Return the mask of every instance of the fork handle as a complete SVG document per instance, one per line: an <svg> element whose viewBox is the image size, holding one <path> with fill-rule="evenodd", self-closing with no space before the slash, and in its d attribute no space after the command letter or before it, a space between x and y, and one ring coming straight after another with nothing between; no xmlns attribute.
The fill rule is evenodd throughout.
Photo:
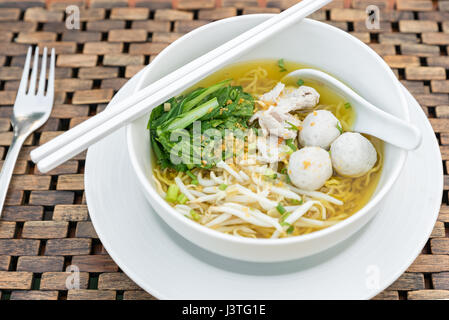
<svg viewBox="0 0 449 320"><path fill-rule="evenodd" d="M3 211L3 208L8 189L15 165L17 159L21 148L26 138L26 135L21 135L14 133L13 139L5 159L0 175L0 218Z"/></svg>

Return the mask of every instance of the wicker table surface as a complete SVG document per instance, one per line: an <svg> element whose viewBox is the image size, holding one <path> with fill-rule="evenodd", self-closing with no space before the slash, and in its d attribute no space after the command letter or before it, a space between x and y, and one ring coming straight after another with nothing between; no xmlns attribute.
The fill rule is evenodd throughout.
<svg viewBox="0 0 449 320"><path fill-rule="evenodd" d="M147 64L172 41L195 28L212 21L236 15L279 11L293 4L295 0L52 0L0 0L0 159L4 159L12 137L11 125L9 121L27 49L30 44L38 44L56 48L57 56L55 105L50 120L27 140L17 163L0 225L0 300L36 299L153 299L126 276L111 259L105 251L92 226L85 201L83 176L85 152L47 174L40 174L29 158L29 151L101 111L114 94L126 81ZM329 6L313 15L314 19L324 21L349 32L371 46L387 61L401 81L414 95L431 121L440 144L445 174L448 170L449 148L449 0L432 1L428 0L335 0ZM449 176L445 175L444 193L439 217L432 234L421 254L402 276L375 299L432 299L449 298L449 211L448 200ZM367 29L365 8L369 5L376 5L380 10L380 30ZM79 288L69 289L72 274L68 273L72 264L79 268ZM80 30L73 30L73 6L66 11L71 4L80 8Z"/></svg>

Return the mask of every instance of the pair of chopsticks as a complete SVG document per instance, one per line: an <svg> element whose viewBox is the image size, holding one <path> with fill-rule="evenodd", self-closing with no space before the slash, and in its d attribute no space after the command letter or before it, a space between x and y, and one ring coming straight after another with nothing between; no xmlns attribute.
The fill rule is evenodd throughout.
<svg viewBox="0 0 449 320"><path fill-rule="evenodd" d="M39 170L44 173L49 171L78 154L94 143L116 130L128 124L151 111L155 107L188 88L208 75L216 71L232 60L245 53L258 44L304 18L327 4L333 0L304 0L271 18L187 64L155 82L128 98L114 105L114 107L106 110L91 118L32 151L30 155L32 160L36 163Z"/></svg>

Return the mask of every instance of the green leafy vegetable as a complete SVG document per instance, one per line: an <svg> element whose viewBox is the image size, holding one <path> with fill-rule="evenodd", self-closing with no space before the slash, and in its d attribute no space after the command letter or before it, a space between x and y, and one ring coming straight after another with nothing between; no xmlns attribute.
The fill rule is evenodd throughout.
<svg viewBox="0 0 449 320"><path fill-rule="evenodd" d="M169 167L179 171L187 171L197 167L210 169L220 160L235 155L223 152L221 159L214 155L210 154L213 146L218 146L218 140L214 141L214 135L208 133L209 129L213 129L224 139L226 130L244 129L248 128L248 121L254 112L254 99L251 94L244 92L241 86L232 86L230 78L206 88L199 88L185 94L172 98L153 109L147 126L150 131L150 142L159 165L163 168ZM171 159L172 152L178 156L183 156L181 163L174 163ZM189 175L192 179L192 184L199 184L196 176L191 173ZM198 120L202 123L196 128L201 134L194 130L194 124ZM190 150L187 155L180 150ZM171 140L175 133L178 139ZM207 162L201 159L208 159ZM208 156L213 159L209 160Z"/></svg>
<svg viewBox="0 0 449 320"><path fill-rule="evenodd" d="M287 233L289 234L293 233L295 227L293 225L289 225L291 226L287 229Z"/></svg>
<svg viewBox="0 0 449 320"><path fill-rule="evenodd" d="M303 204L303 200L302 199L300 200L295 199L291 199L292 204L297 205L301 205Z"/></svg>

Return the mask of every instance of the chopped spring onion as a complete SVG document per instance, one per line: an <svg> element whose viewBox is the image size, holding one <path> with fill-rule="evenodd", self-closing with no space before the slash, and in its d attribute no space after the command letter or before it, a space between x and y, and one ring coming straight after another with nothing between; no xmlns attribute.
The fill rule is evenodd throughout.
<svg viewBox="0 0 449 320"><path fill-rule="evenodd" d="M186 173L192 180L191 181L192 184L197 185L199 184L199 180L198 182L197 178L191 171L187 170Z"/></svg>
<svg viewBox="0 0 449 320"><path fill-rule="evenodd" d="M284 59L279 59L277 62L278 68L279 66L279 71L281 72L285 72L288 70L285 67Z"/></svg>
<svg viewBox="0 0 449 320"><path fill-rule="evenodd" d="M294 151L298 150L297 149L296 145L294 144L293 139L286 139L285 141L287 146L288 146Z"/></svg>
<svg viewBox="0 0 449 320"><path fill-rule="evenodd" d="M293 212L285 212L281 217L279 220L281 224L285 221L285 219Z"/></svg>
<svg viewBox="0 0 449 320"><path fill-rule="evenodd" d="M273 173L271 174L267 174L263 176L269 179L277 179L277 173Z"/></svg>
<svg viewBox="0 0 449 320"><path fill-rule="evenodd" d="M348 102L344 104L345 108L347 109L351 108L351 104Z"/></svg>
<svg viewBox="0 0 449 320"><path fill-rule="evenodd" d="M304 80L302 79L298 79L296 83L297 83L298 86L302 86L304 84Z"/></svg>
<svg viewBox="0 0 449 320"><path fill-rule="evenodd" d="M294 229L295 229L294 225L292 225L287 229L287 233L289 234L293 233Z"/></svg>
<svg viewBox="0 0 449 320"><path fill-rule="evenodd" d="M299 128L293 124L287 121L285 122L291 126L289 129L292 130L299 131Z"/></svg>
<svg viewBox="0 0 449 320"><path fill-rule="evenodd" d="M193 179L194 179L198 178L189 170L188 171L187 169L186 174Z"/></svg>
<svg viewBox="0 0 449 320"><path fill-rule="evenodd" d="M264 174L263 174L266 178L273 179L277 179L277 173L271 169L266 169L268 170L265 170Z"/></svg>
<svg viewBox="0 0 449 320"><path fill-rule="evenodd" d="M302 200L292 199L291 201L293 205L299 205L303 204L303 200L301 199Z"/></svg>
<svg viewBox="0 0 449 320"><path fill-rule="evenodd" d="M197 221L201 218L200 217L199 213L192 209L190 212L190 214L193 220Z"/></svg>
<svg viewBox="0 0 449 320"><path fill-rule="evenodd" d="M171 185L170 185L167 191L166 198L167 201L170 202L175 203L177 200L178 195L179 191L179 187L177 185L173 184Z"/></svg>
<svg viewBox="0 0 449 320"><path fill-rule="evenodd" d="M181 193L182 194L179 194L177 198L177 202L181 204L185 204L188 200L186 196L185 195Z"/></svg>
<svg viewBox="0 0 449 320"><path fill-rule="evenodd" d="M225 184L220 184L219 187L219 189L223 191L227 189L226 188L229 186Z"/></svg>
<svg viewBox="0 0 449 320"><path fill-rule="evenodd" d="M339 123L337 123L336 128L339 130L340 134L343 133L343 129L341 127Z"/></svg>
<svg viewBox="0 0 449 320"><path fill-rule="evenodd" d="M283 214L287 211L286 210L280 203L276 206L277 211L281 214Z"/></svg>

